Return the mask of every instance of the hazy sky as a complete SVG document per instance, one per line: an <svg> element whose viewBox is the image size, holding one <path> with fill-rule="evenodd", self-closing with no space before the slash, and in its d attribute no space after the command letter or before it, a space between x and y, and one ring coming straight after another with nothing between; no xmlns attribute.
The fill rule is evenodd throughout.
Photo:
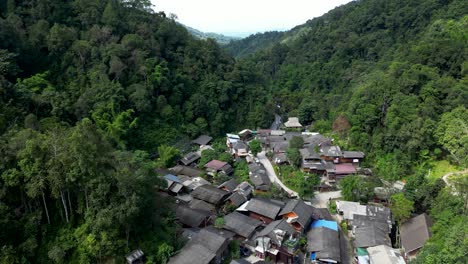
<svg viewBox="0 0 468 264"><path fill-rule="evenodd" d="M248 33L252 33L276 30L287 30L297 25L305 23L309 19L322 15L337 6L350 2L350 0L151 0L156 11L165 11L166 14L173 13L177 15L178 21L188 26L207 32L221 33L227 35L245 35Z"/></svg>

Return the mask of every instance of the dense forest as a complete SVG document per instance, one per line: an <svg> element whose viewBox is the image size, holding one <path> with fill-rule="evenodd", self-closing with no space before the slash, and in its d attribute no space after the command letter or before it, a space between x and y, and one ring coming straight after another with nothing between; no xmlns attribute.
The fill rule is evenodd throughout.
<svg viewBox="0 0 468 264"><path fill-rule="evenodd" d="M163 263L180 245L173 215L155 189L161 183L155 175L157 164L154 159L163 145L175 145L206 132L214 136L246 128L269 127L275 113L285 116L298 116L303 124L312 124L311 130L333 134L347 149L361 149L366 152L368 164L378 177L391 181L406 179L409 185L406 197L425 206L416 207L415 212L428 211L435 220L434 235L417 261L424 263L443 263L446 256L463 257L468 247L467 196L456 195L423 177L435 161L447 160L461 169L468 165L468 2L460 0L364 0L351 2L305 24L290 33L258 35L245 42L232 43L230 52L243 58L237 60L213 40L197 40L171 17L153 11L148 0L7 0L0 4L0 263L85 263L115 260L122 263L125 253L139 247L147 254L149 263Z"/></svg>

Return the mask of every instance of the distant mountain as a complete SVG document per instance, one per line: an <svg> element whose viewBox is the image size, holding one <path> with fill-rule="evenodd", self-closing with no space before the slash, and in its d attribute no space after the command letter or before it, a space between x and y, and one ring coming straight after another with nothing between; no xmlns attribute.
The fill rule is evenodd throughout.
<svg viewBox="0 0 468 264"><path fill-rule="evenodd" d="M191 34L197 38L202 39L206 39L210 38L215 40L220 44L224 45L229 43L233 40L239 40L242 38L238 37L226 36L222 34L215 33L209 32L203 32L201 31L185 25L183 25Z"/></svg>

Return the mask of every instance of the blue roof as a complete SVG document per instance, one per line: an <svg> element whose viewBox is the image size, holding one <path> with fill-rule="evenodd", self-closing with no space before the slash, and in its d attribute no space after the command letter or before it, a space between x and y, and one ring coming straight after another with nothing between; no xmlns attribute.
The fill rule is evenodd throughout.
<svg viewBox="0 0 468 264"><path fill-rule="evenodd" d="M311 228L316 228L323 227L336 231L338 231L338 226L337 222L333 221L321 220L317 220L313 222L312 221Z"/></svg>
<svg viewBox="0 0 468 264"><path fill-rule="evenodd" d="M164 176L165 179L171 181L180 183L180 181L178 177L171 174L168 174Z"/></svg>

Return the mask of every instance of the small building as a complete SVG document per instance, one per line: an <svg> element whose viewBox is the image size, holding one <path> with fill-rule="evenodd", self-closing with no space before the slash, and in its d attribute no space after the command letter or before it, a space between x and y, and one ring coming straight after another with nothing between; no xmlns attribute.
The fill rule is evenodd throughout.
<svg viewBox="0 0 468 264"><path fill-rule="evenodd" d="M300 235L296 233L295 229L283 219L274 221L269 224L262 230L256 234L254 239L255 243L255 256L262 259L268 258L275 263L292 263L299 244Z"/></svg>
<svg viewBox="0 0 468 264"><path fill-rule="evenodd" d="M189 208L197 210L201 210L208 211L214 213L216 213L216 207L212 204L206 202L202 200L196 199L192 199L188 204Z"/></svg>
<svg viewBox="0 0 468 264"><path fill-rule="evenodd" d="M168 174L163 177L166 180L167 184L167 191L171 193L176 194L180 192L184 186L183 185L179 178L177 176L170 174Z"/></svg>
<svg viewBox="0 0 468 264"><path fill-rule="evenodd" d="M271 148L274 153L286 153L289 147L289 142L287 141L282 141L280 142L274 142L270 143Z"/></svg>
<svg viewBox="0 0 468 264"><path fill-rule="evenodd" d="M204 179L200 177L196 177L194 178L189 178L181 183L183 184L183 185L185 189L189 192L191 192L195 190L199 187L210 183Z"/></svg>
<svg viewBox="0 0 468 264"><path fill-rule="evenodd" d="M342 152L339 146L329 146L325 145L320 147L320 153L321 159L327 161L331 161L334 163L339 163L340 158L342 154Z"/></svg>
<svg viewBox="0 0 468 264"><path fill-rule="evenodd" d="M189 166L178 165L174 167L169 170L174 174L179 176L182 175L188 176L193 178L198 177L200 177L203 173L203 171Z"/></svg>
<svg viewBox="0 0 468 264"><path fill-rule="evenodd" d="M286 220L290 224L299 232L304 232L308 228L311 221L312 221L313 209L312 207L306 204L301 200L289 200L279 214L279 216Z"/></svg>
<svg viewBox="0 0 468 264"><path fill-rule="evenodd" d="M198 161L201 157L198 153L194 152L189 152L191 153L185 154L183 158L179 160L179 164L186 166L189 166L193 164Z"/></svg>
<svg viewBox="0 0 468 264"><path fill-rule="evenodd" d="M275 153L273 157L273 160L275 164L281 165L285 164L289 164L289 159L287 157L286 153Z"/></svg>
<svg viewBox="0 0 468 264"><path fill-rule="evenodd" d="M233 168L226 162L221 161L217 160L213 160L209 162L204 166L206 168L207 174L213 176L219 173L223 174L227 176L231 174L233 172Z"/></svg>
<svg viewBox="0 0 468 264"><path fill-rule="evenodd" d="M144 258L144 254L142 250L140 249L138 249L133 251L127 255L126 256L126 260L128 264L141 264L145 263Z"/></svg>
<svg viewBox="0 0 468 264"><path fill-rule="evenodd" d="M228 148L232 148L234 144L240 140L240 137L238 135L234 134L227 133L229 134L226 134L227 139L226 140L226 144Z"/></svg>
<svg viewBox="0 0 468 264"><path fill-rule="evenodd" d="M226 200L228 202L232 205L236 207L238 207L247 201L247 197L238 192L235 192L231 194Z"/></svg>
<svg viewBox="0 0 468 264"><path fill-rule="evenodd" d="M391 248L390 246L384 245L378 245L380 246L371 247L367 248L367 250L369 257L370 264L406 264L405 260L404 259L401 255L399 251L399 250Z"/></svg>
<svg viewBox="0 0 468 264"><path fill-rule="evenodd" d="M193 140L192 139L192 143L200 146L208 145L211 141L213 138L207 135L200 135L197 139Z"/></svg>
<svg viewBox="0 0 468 264"><path fill-rule="evenodd" d="M225 200L225 199L229 194L230 193L220 189L208 184L205 184L195 189L191 194L193 198L205 201L216 206L220 206Z"/></svg>
<svg viewBox="0 0 468 264"><path fill-rule="evenodd" d="M228 254L228 246L234 234L226 230L218 230L212 227L206 227L208 228L201 229L199 233L194 235L192 239L180 250L178 254L174 256L169 260L168 264L220 264Z"/></svg>
<svg viewBox="0 0 468 264"><path fill-rule="evenodd" d="M269 190L270 188L271 182L266 172L266 170L262 164L254 163L250 164L249 165L249 177L251 181L254 185L256 190L259 191L264 192Z"/></svg>
<svg viewBox="0 0 468 264"><path fill-rule="evenodd" d="M239 184L238 183L235 179L231 179L227 181L218 186L218 188L224 190L228 192L232 192L236 189Z"/></svg>
<svg viewBox="0 0 468 264"><path fill-rule="evenodd" d="M232 212L224 217L225 224L224 224L223 228L232 232L236 234L238 238L239 238L243 241L250 238L253 233L261 227L262 222L256 219L249 217L237 212Z"/></svg>
<svg viewBox="0 0 468 264"><path fill-rule="evenodd" d="M236 142L232 144L232 146L231 153L237 157L244 157L248 156L248 153L249 149L248 145L244 143L245 142L239 140L239 141Z"/></svg>
<svg viewBox="0 0 468 264"><path fill-rule="evenodd" d="M248 182L244 181L245 182L240 183L235 190L235 192L239 193L248 198L250 198L251 197L253 192L253 188Z"/></svg>
<svg viewBox="0 0 468 264"><path fill-rule="evenodd" d="M269 224L276 219L280 211L283 207L285 203L269 199L258 198L254 198L247 202L245 209L248 213L250 217L257 219L261 221L265 224Z"/></svg>
<svg viewBox="0 0 468 264"><path fill-rule="evenodd" d="M339 236L339 232L324 226L320 226L322 227L313 228L308 231L307 236L307 251L310 255L311 263L341 263L341 252Z"/></svg>
<svg viewBox="0 0 468 264"><path fill-rule="evenodd" d="M270 130L270 135L273 136L282 136L287 132L284 130Z"/></svg>
<svg viewBox="0 0 468 264"><path fill-rule="evenodd" d="M406 256L411 259L417 256L418 253L425 243L432 235L430 229L432 225L432 220L424 213L410 219L402 224L400 230L400 234L402 246L405 251Z"/></svg>
<svg viewBox="0 0 468 264"><path fill-rule="evenodd" d="M325 174L326 169L324 164L321 159L319 154L318 154L309 147L310 148L303 148L299 150L302 157L302 159L301 168L303 172L311 173L319 175L321 175Z"/></svg>
<svg viewBox="0 0 468 264"><path fill-rule="evenodd" d="M289 117L287 122L284 123L284 126L287 128L302 128L302 126L299 121L299 118L295 117Z"/></svg>
<svg viewBox="0 0 468 264"><path fill-rule="evenodd" d="M354 246L358 248L366 248L380 245L384 245L391 246L391 241L388 235L388 230L380 225L376 224L372 224L368 226L355 228L355 235Z"/></svg>
<svg viewBox="0 0 468 264"><path fill-rule="evenodd" d="M176 216L177 220L185 226L191 227L193 228L200 227L204 227L210 224L214 215L211 212L203 210L198 209L194 209L184 206L178 206L176 210Z"/></svg>
<svg viewBox="0 0 468 264"><path fill-rule="evenodd" d="M342 151L342 157L340 158L340 162L343 163L351 163L356 165L354 166L359 166L360 162L364 159L364 153L359 151Z"/></svg>

